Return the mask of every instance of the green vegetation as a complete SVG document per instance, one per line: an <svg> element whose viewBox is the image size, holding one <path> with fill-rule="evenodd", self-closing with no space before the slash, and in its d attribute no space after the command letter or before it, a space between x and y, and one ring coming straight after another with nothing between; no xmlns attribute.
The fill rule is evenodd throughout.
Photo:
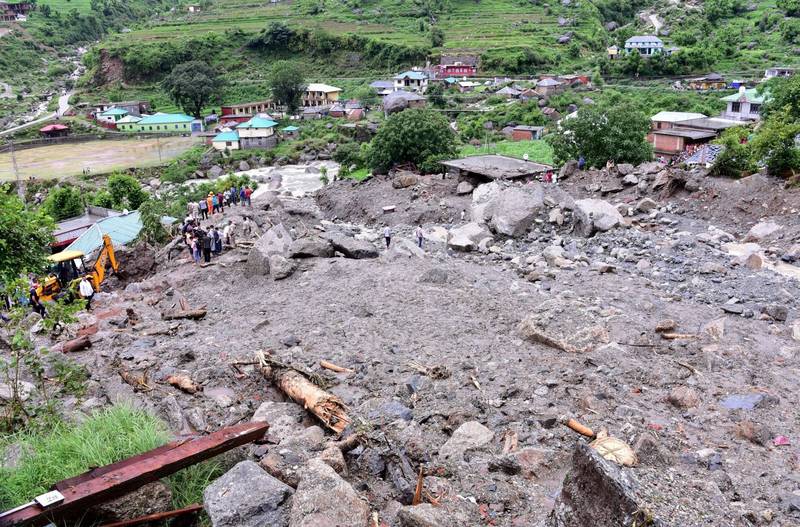
<svg viewBox="0 0 800 527"><path fill-rule="evenodd" d="M17 278L21 273L32 272L36 273L43 271L46 267L47 248L52 239L54 225L51 218L42 211L27 209L15 194L11 194L9 186L0 187L0 241L0 284L6 284Z"/></svg>
<svg viewBox="0 0 800 527"><path fill-rule="evenodd" d="M81 215L84 209L83 197L79 189L70 185L64 185L50 190L43 205L44 211L57 221L76 216Z"/></svg>
<svg viewBox="0 0 800 527"><path fill-rule="evenodd" d="M550 144L544 140L535 140L531 141L502 141L490 143L481 146L465 145L461 147L459 155L464 156L491 154L497 154L520 158L527 154L530 161L551 165L553 164L553 150Z"/></svg>
<svg viewBox="0 0 800 527"><path fill-rule="evenodd" d="M116 406L97 412L78 424L57 422L48 430L23 432L4 438L0 444L0 449L13 442L20 446L23 453L18 467L14 469L0 469L0 510L28 502L32 497L46 492L53 483L83 473L91 468L112 463L157 447L167 442L170 436L164 423L145 411L125 406ZM173 503L177 508L202 500L202 491L209 482L221 474L220 463L209 461L183 470L168 478L167 482L173 492Z"/></svg>
<svg viewBox="0 0 800 527"><path fill-rule="evenodd" d="M367 155L367 163L375 172L384 173L394 165L405 164L413 164L423 172L437 172L439 168L438 161L455 155L455 135L450 129L447 120L440 114L432 110L410 109L392 115L380 128L371 143Z"/></svg>
<svg viewBox="0 0 800 527"><path fill-rule="evenodd" d="M616 106L605 109L590 106L580 109L576 117L563 120L559 130L546 137L553 147L556 164L562 166L566 161L583 157L588 167L603 167L609 160L615 163L627 163L638 164L652 158L652 146L644 139L650 128L650 119L645 115L625 106Z"/></svg>
<svg viewBox="0 0 800 527"><path fill-rule="evenodd" d="M272 67L268 84L271 93L274 99L284 105L290 114L294 114L301 105L302 96L306 88L306 84L304 81L302 68L298 64L287 61L278 61Z"/></svg>
<svg viewBox="0 0 800 527"><path fill-rule="evenodd" d="M115 173L109 177L107 185L108 190L115 208L133 210L138 209L141 204L148 199L148 195L142 188L138 180L131 176L123 174Z"/></svg>

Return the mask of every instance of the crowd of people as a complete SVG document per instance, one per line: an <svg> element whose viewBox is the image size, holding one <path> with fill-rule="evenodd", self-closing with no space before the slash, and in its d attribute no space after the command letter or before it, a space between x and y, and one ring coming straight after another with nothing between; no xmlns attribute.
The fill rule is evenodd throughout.
<svg viewBox="0 0 800 527"><path fill-rule="evenodd" d="M196 266L202 262L209 263L212 257L221 254L224 246L235 247L237 238L237 224L232 220L228 220L222 230L215 224L204 228L201 221L210 219L216 214L224 214L225 207L239 206L252 208L251 196L254 191L248 186L233 186L223 192L215 193L210 191L207 197L196 202L190 202L187 206L187 216L182 227L182 234L193 262ZM249 218L245 217L242 223L242 235L246 238L250 237L254 229L254 224Z"/></svg>

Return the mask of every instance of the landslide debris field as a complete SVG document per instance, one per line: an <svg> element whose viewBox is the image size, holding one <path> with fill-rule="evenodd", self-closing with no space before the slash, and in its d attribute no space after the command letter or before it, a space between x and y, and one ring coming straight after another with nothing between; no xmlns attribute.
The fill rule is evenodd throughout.
<svg viewBox="0 0 800 527"><path fill-rule="evenodd" d="M227 250L209 266L195 267L181 244L157 257L156 271L142 281L108 287L70 333L91 334L92 348L69 355L93 372L85 400L65 400L68 416L124 401L151 409L167 421L175 434L210 430L256 418L271 422L267 443L239 450L240 463L207 490L205 507L214 525L558 526L621 525L708 526L797 525L800 520L798 384L800 269L800 193L759 175L739 181L723 181L649 164L594 172L563 171L558 185L494 182L470 189L454 180L400 173L356 183L337 180L311 197L289 198L276 191L259 196L251 210L229 209L219 223L249 215L259 227L250 244ZM343 435L360 434L360 442L330 447L336 436L264 376L253 359L256 350L295 368L346 403L350 422ZM630 468L601 458L589 441L561 424L564 415L628 443L638 458ZM161 314L183 308L208 310L200 320L163 320ZM203 389L191 395L164 382L170 376L186 376ZM416 247L413 233L418 221L426 231L423 250ZM386 251L381 232L387 223L394 229L391 248ZM412 505L420 469L424 475L420 505ZM338 373L319 367L321 359L353 371ZM123 380L122 371L144 381L136 387ZM39 345L53 344L38 334Z"/></svg>

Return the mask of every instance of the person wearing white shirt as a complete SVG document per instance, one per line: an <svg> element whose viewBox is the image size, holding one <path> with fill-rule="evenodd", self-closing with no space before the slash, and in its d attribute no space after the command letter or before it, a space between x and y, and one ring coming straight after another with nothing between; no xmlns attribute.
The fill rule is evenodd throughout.
<svg viewBox="0 0 800 527"><path fill-rule="evenodd" d="M81 297L86 300L86 309L90 311L91 305L91 301L93 297L95 292L93 286L89 280L88 275L84 275L80 282L79 288L79 292Z"/></svg>

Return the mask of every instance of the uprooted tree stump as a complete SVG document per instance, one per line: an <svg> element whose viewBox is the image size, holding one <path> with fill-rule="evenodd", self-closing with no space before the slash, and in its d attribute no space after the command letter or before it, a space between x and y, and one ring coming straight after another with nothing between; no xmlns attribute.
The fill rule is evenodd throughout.
<svg viewBox="0 0 800 527"><path fill-rule="evenodd" d="M184 319L199 320L205 317L207 313L206 309L196 309L192 310L182 310L167 312L163 312L160 317L164 320L173 320Z"/></svg>
<svg viewBox="0 0 800 527"><path fill-rule="evenodd" d="M87 348L91 347L92 343L88 335L84 335L72 340L67 341L60 344L57 349L63 353L70 353L80 351Z"/></svg>

